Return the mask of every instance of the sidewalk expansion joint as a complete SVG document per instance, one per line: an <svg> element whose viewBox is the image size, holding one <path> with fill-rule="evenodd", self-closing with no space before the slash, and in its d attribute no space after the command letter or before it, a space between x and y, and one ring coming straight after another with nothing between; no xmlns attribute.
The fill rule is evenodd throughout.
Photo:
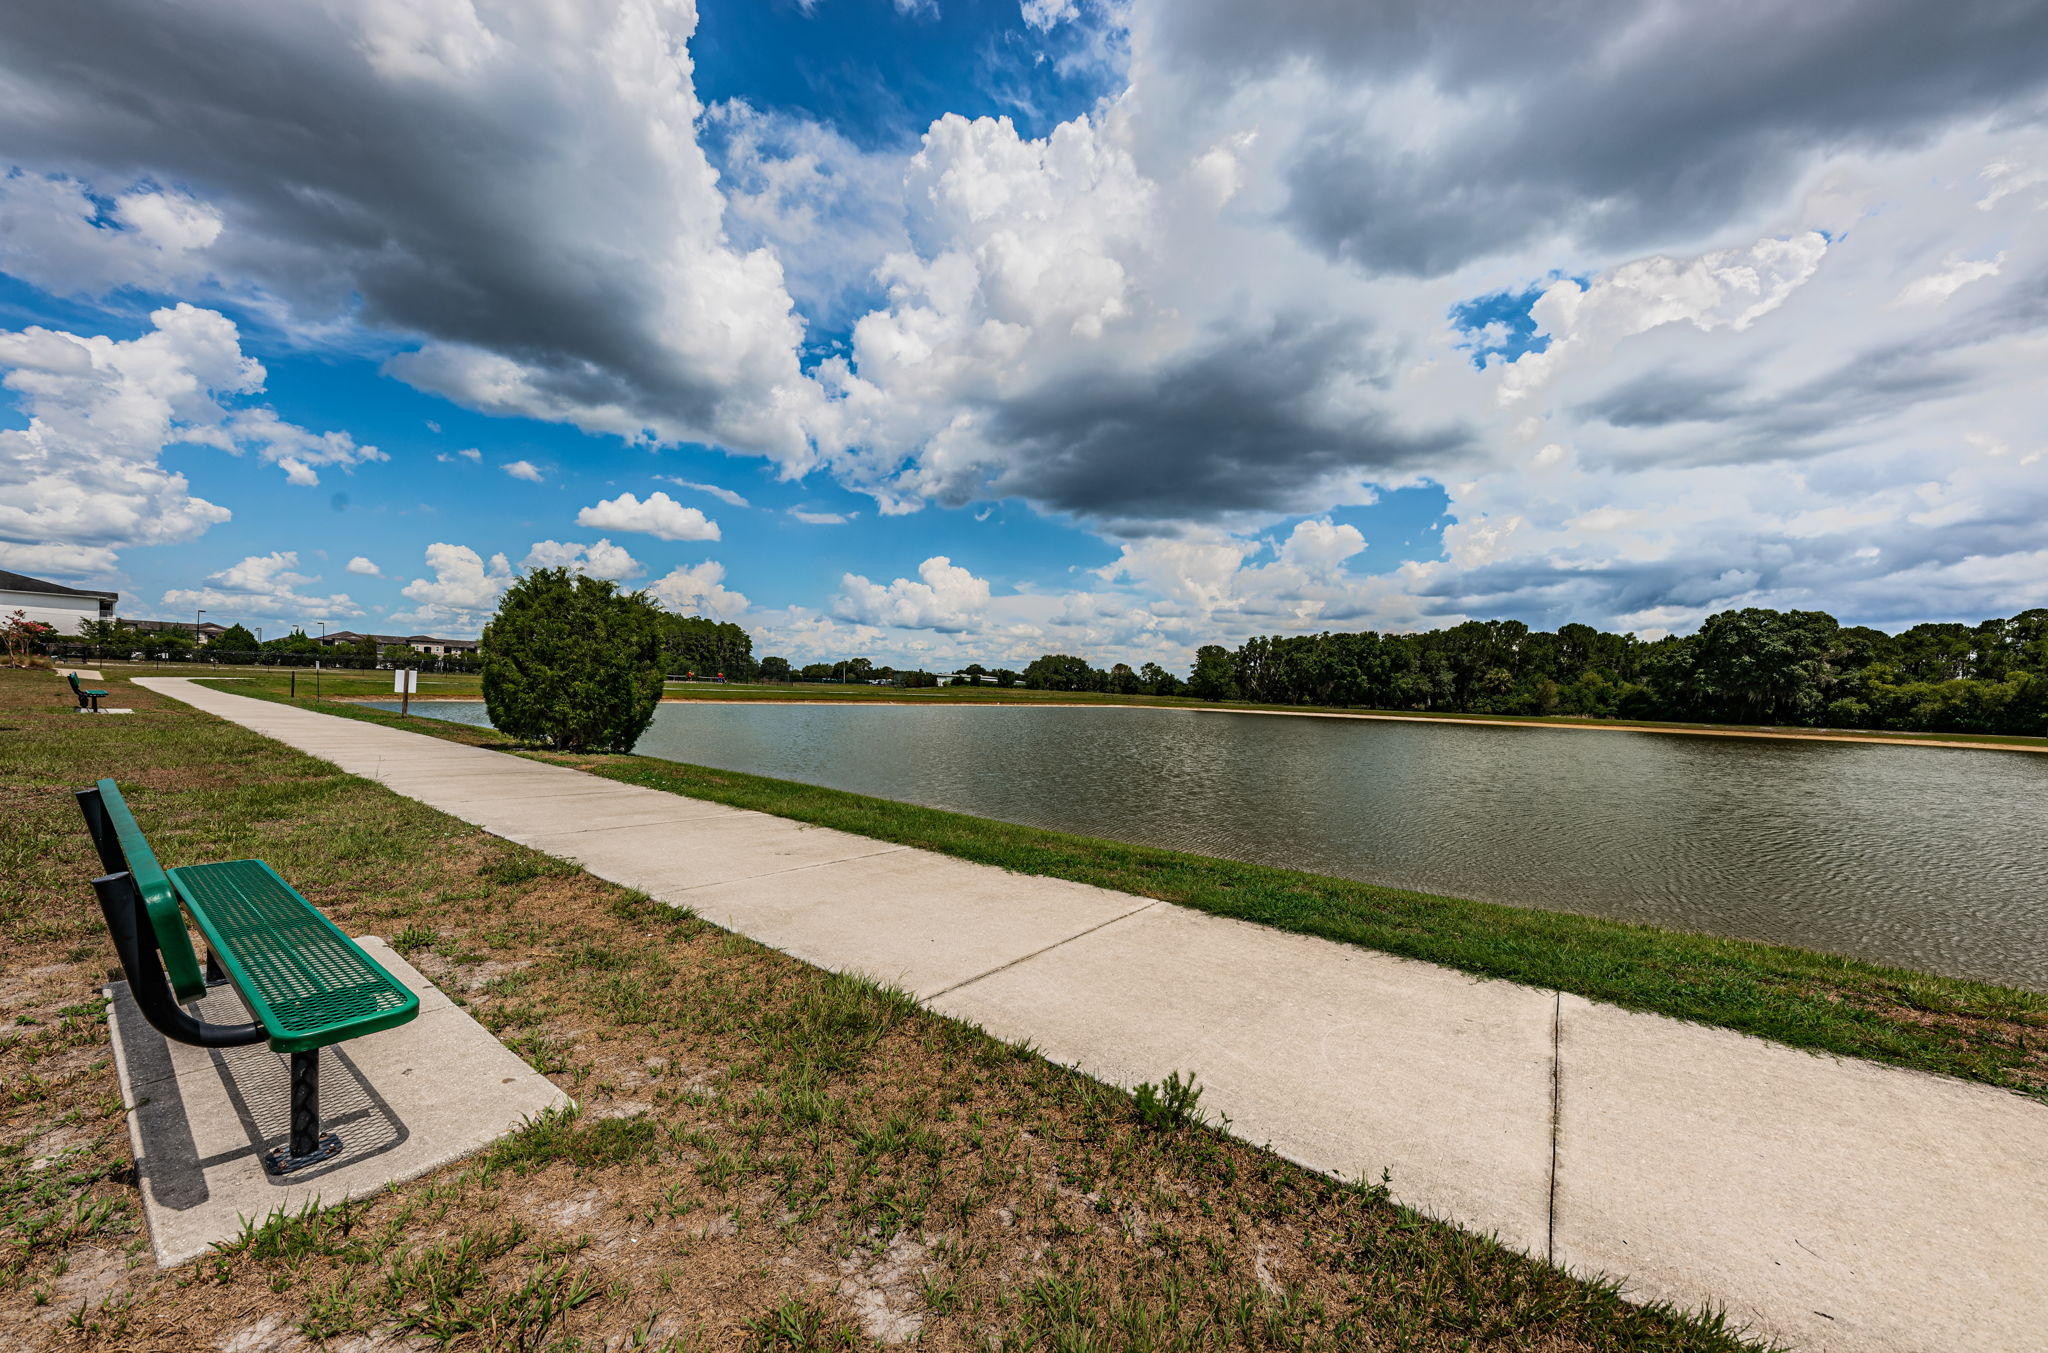
<svg viewBox="0 0 2048 1353"><path fill-rule="evenodd" d="M1139 906L1043 947L951 985L922 998L922 1003L928 1005L941 997L1029 961L1160 904L1156 899Z"/></svg>
<svg viewBox="0 0 2048 1353"><path fill-rule="evenodd" d="M1550 1128L1550 1150L1548 1191L1546 1205L1546 1262L1556 1264L1556 1222L1561 1124L1561 1098L1562 992L1553 992Z"/></svg>

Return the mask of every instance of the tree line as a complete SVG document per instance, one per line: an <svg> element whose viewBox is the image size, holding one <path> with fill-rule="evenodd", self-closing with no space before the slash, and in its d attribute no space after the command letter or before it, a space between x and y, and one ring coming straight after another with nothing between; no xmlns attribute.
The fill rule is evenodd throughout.
<svg viewBox="0 0 2048 1353"><path fill-rule="evenodd" d="M1198 649L1187 693L1206 699L1455 712L2038 735L2048 731L2048 609L2034 609L2008 619L1919 625L1894 636L1866 626L1843 626L1825 612L1749 608L1710 615L1696 634L1649 640L1571 623L1549 633L1512 621L1477 621L1417 634L1345 633L1253 638L1232 650L1215 644Z"/></svg>
<svg viewBox="0 0 2048 1353"><path fill-rule="evenodd" d="M1485 714L1815 726L1960 733L2048 734L2048 608L1978 623L1923 623L1894 636L1866 626L1844 626L1825 612L1747 608L1710 615L1696 634L1648 640L1574 623L1543 632L1516 621L1473 621L1438 630L1402 634L1367 631L1253 637L1236 647L1202 645L1185 680L1154 663L1099 668L1071 654L1043 654L1020 673L1004 671L1000 684L1043 690L1190 697L1203 700ZM890 672L858 659L803 668L806 678L862 680Z"/></svg>
<svg viewBox="0 0 2048 1353"><path fill-rule="evenodd" d="M1924 623L1894 635L1866 626L1844 626L1825 612L1747 608L1710 615L1695 634L1649 640L1574 623L1543 632L1513 620L1474 621L1421 633L1342 632L1254 637L1237 646L1202 645L1185 680L1155 663L1098 667L1072 654L1046 653L1019 671L967 663L956 676L1002 688L1433 712L1815 726L1954 733L2048 735L2048 607L1978 623ZM577 584L555 571L514 590L529 606L539 593L560 609L550 629L581 608L594 615L625 606L634 622L612 622L645 648L646 661L670 674L743 680L887 680L903 686L934 686L938 676L854 658L796 668L782 656L754 657L752 636L736 623L665 613L647 597ZM265 662L332 654L299 631L261 644L238 624L214 639L210 650L259 652ZM191 647L183 635L134 633L108 625L109 633L81 636L102 643L146 642L152 650Z"/></svg>

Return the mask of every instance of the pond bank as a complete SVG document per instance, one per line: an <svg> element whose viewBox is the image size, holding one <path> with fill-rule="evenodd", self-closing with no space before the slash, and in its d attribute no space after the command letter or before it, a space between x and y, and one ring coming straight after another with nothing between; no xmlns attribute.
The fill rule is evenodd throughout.
<svg viewBox="0 0 2048 1353"><path fill-rule="evenodd" d="M863 704L971 708L1176 709L1210 713L1584 731L1654 733L1697 736L1913 746L1954 749L2048 753L2048 739L1972 740L1959 736L1853 730L1685 726L1669 724L1598 721L1579 722L1458 715L1401 714L1388 712L1284 709L1184 704L1130 704L1106 701L1067 702L1054 699L1023 701L900 696L853 696L827 700L777 696L745 697L663 694L663 704L764 704L800 707L840 707ZM412 703L471 702L481 697L473 694L435 694L412 696ZM389 699L384 695L351 695L328 697L339 702L376 703Z"/></svg>

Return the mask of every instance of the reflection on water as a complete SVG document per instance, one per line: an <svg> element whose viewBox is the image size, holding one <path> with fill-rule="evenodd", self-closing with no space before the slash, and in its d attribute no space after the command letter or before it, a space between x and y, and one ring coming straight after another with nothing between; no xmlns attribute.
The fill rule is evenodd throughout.
<svg viewBox="0 0 2048 1353"><path fill-rule="evenodd" d="M665 703L636 750L642 754L811 783L1022 823L1435 892L1805 947L2048 991L2048 756L1852 744L1277 717L1166 709ZM481 704L434 703L414 711L481 724Z"/></svg>

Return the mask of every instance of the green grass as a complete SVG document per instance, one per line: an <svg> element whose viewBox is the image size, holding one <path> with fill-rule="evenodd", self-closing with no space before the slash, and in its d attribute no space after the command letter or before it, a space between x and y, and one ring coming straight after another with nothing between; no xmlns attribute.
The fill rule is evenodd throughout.
<svg viewBox="0 0 2048 1353"><path fill-rule="evenodd" d="M1878 965L1802 949L1683 933L1565 913L1455 899L1151 847L1060 833L793 782L639 756L556 757L606 778L763 812L1026 873L1061 878L1172 902L1216 914L1449 966L1476 975L1560 990L1630 1008L1742 1031L1802 1048L1896 1064L2020 1090L2048 1102L2048 995ZM336 702L324 711L477 745L517 750L512 740L491 731ZM277 698L258 685L228 688Z"/></svg>

